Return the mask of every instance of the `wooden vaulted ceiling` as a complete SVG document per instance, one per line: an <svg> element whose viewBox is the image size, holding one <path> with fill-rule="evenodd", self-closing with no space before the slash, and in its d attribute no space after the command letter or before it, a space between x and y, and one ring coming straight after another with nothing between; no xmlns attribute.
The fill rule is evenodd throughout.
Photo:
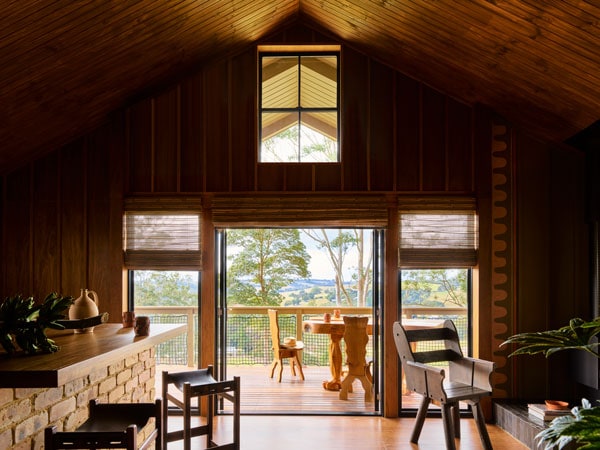
<svg viewBox="0 0 600 450"><path fill-rule="evenodd" d="M464 102L486 104L518 126L548 141L561 142L600 119L600 3L596 0L378 0L132 0L104 1L5 0L0 18L0 173L12 169L97 127L113 111L123 107L134 98L199 63L242 48L295 20L320 28L398 70Z"/></svg>

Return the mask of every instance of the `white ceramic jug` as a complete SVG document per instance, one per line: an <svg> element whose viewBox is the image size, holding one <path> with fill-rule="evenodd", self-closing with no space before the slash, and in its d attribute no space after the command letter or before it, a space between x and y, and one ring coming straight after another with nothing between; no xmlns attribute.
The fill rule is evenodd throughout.
<svg viewBox="0 0 600 450"><path fill-rule="evenodd" d="M95 291L86 289L81 289L81 295L74 301L69 310L69 319L83 319L99 315L98 302L98 297ZM89 328L77 329L76 328L75 333L89 333L94 331L94 327L87 327Z"/></svg>

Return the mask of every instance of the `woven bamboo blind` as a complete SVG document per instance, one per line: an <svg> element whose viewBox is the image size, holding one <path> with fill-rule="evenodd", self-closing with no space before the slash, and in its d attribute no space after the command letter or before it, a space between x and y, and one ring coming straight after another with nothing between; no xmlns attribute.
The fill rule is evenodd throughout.
<svg viewBox="0 0 600 450"><path fill-rule="evenodd" d="M182 270L201 270L201 227L200 204L199 199L137 198L126 200L125 210L123 240L124 244L124 264L127 269Z"/></svg>
<svg viewBox="0 0 600 450"><path fill-rule="evenodd" d="M472 267L477 265L478 255L478 223L474 200L469 198L435 198L429 199L404 199L400 200L399 221L399 268L425 268Z"/></svg>
<svg viewBox="0 0 600 450"><path fill-rule="evenodd" d="M264 225L275 226L319 226L342 227L386 227L388 220L388 205L385 196L297 196L288 196L232 197L217 197L212 200L212 216L215 226L222 226L235 227Z"/></svg>

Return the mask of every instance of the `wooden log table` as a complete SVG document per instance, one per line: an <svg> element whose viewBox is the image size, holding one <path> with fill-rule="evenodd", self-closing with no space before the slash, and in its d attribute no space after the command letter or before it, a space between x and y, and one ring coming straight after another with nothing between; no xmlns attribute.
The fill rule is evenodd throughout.
<svg viewBox="0 0 600 450"><path fill-rule="evenodd" d="M325 390L340 391L342 384L342 362L343 358L340 344L345 332L345 325L342 317L338 319L332 318L330 322L325 322L323 318L316 318L303 321L303 326L304 332L327 334L330 336L329 349L329 360L330 370L332 378L322 383ZM402 321L403 326L407 329L430 328L442 326L443 320L433 319L408 319L404 318ZM372 335L372 323L370 319L367 325L367 334Z"/></svg>
<svg viewBox="0 0 600 450"><path fill-rule="evenodd" d="M342 382L342 353L340 343L344 335L345 329L343 318L336 319L332 318L330 322L326 322L322 319L310 319L303 322L303 327L305 332L325 334L328 334L330 338L329 347L329 360L330 370L332 378L322 383L325 390L340 391ZM368 322L367 329L368 335L372 334L372 323Z"/></svg>

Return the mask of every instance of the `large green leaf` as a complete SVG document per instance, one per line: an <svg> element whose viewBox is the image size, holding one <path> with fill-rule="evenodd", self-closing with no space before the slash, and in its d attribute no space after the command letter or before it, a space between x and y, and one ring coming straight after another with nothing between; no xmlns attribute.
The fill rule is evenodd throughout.
<svg viewBox="0 0 600 450"><path fill-rule="evenodd" d="M573 441L579 444L581 449L600 449L600 406L592 407L588 400L582 399L582 407L576 407L572 409L572 415L563 416L556 418L550 423L548 427L538 434L535 438L544 444L546 449L552 449L556 445L560 450Z"/></svg>
<svg viewBox="0 0 600 450"><path fill-rule="evenodd" d="M516 344L521 346L512 352L509 356L513 356L525 354L535 354L542 353L547 357L559 351L572 349L586 351L600 358L600 353L598 353L598 343L591 340L600 333L600 317L588 322L586 322L579 318L572 319L568 325L556 330L551 330L539 332L532 332L516 334L508 338L502 345Z"/></svg>

